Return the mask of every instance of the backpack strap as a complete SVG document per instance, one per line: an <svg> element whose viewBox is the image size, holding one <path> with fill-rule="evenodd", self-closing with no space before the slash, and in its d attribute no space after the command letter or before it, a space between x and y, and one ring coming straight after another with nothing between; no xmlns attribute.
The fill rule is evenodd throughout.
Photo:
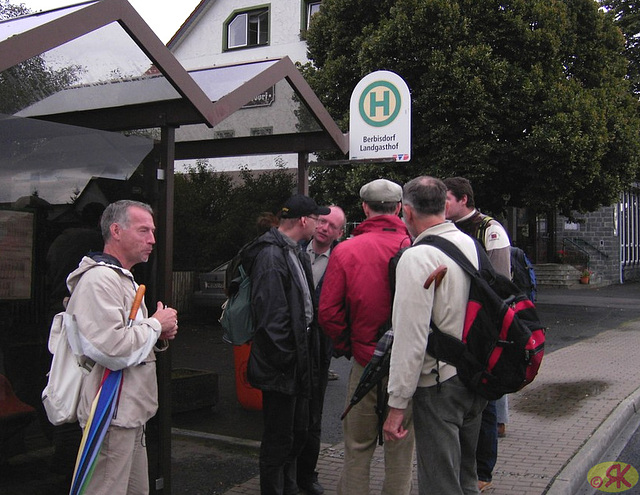
<svg viewBox="0 0 640 495"><path fill-rule="evenodd" d="M450 241L440 236L429 235L420 240L415 245L423 244L427 245L431 245L441 250L454 261L466 272L473 277L480 277L479 270L475 268L471 262L462 252L457 246ZM495 272L487 255L477 241L475 241L476 250L479 260L480 270L487 271L495 277Z"/></svg>
<svg viewBox="0 0 640 495"><path fill-rule="evenodd" d="M490 223L494 219L490 216L486 215L482 217L482 219L477 228L476 233L476 238L483 248L486 248L485 243L485 235Z"/></svg>
<svg viewBox="0 0 640 495"><path fill-rule="evenodd" d="M448 354L470 354L464 344L457 339L441 331L432 319L429 324L432 330L434 338L429 339L427 349L436 359L436 369L432 371L436 376L436 389L439 393L441 389L439 370L441 358L436 354L444 352L446 357L442 360L446 362L451 362L451 356ZM471 262L457 246L448 240L440 236L428 235L413 245L421 244L434 246L442 251L462 268L467 273L472 277L482 278L480 272L475 268ZM479 260L480 269L489 273L495 278L495 272L484 250L478 242L474 240Z"/></svg>

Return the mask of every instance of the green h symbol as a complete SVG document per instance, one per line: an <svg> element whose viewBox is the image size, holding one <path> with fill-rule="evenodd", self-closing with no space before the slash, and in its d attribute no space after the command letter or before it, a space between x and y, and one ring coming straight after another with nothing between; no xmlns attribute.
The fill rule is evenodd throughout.
<svg viewBox="0 0 640 495"><path fill-rule="evenodd" d="M377 101L376 96L376 92L371 92L369 96L370 98L370 116L373 118L376 114L376 107L383 107L383 115L388 116L390 112L390 93L387 89L383 93L383 98L381 101Z"/></svg>

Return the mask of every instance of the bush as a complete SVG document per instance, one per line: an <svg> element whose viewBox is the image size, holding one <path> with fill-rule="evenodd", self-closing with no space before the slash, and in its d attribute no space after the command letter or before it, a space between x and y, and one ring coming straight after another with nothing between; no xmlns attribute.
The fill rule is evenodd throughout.
<svg viewBox="0 0 640 495"><path fill-rule="evenodd" d="M275 170L258 173L252 172L245 168L240 171L240 181L234 181L232 174L218 173L204 161L200 161L185 172L176 174L175 180L174 227L174 271L207 271L233 257L242 246L256 235L256 219L261 212L266 211L276 213L284 202L293 192L296 184L294 174L286 170L281 166Z"/></svg>

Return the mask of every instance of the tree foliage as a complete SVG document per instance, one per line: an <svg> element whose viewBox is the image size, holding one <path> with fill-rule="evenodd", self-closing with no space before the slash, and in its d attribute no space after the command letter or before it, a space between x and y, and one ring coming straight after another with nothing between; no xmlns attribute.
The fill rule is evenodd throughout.
<svg viewBox="0 0 640 495"><path fill-rule="evenodd" d="M59 68L53 68L47 65L44 59L40 56L35 56L0 73L0 113L13 114L35 102L41 100L54 93L68 87L77 81L81 69L78 65ZM31 13L29 9L22 4L14 5L7 0L0 0L0 20L10 19Z"/></svg>
<svg viewBox="0 0 640 495"><path fill-rule="evenodd" d="M538 211L590 211L613 202L621 190L636 179L640 162L638 100L632 96L626 76L626 61L623 56L624 40L611 18L600 11L594 0L515 0L507 2L492 0L325 0L307 34L310 63L303 68L305 76L335 119L347 130L350 93L363 76L376 70L390 70L402 76L412 93L412 159L409 165L338 167L314 170L312 185L324 202L341 200L345 189L352 195L367 177L395 175L400 182L424 173L441 177L462 175L471 179L481 207L498 214L505 206L530 207Z"/></svg>
<svg viewBox="0 0 640 495"><path fill-rule="evenodd" d="M29 14L31 12L30 9L23 4L15 5L10 3L9 0L0 0L0 20L5 20Z"/></svg>
<svg viewBox="0 0 640 495"><path fill-rule="evenodd" d="M629 67L628 74L635 94L640 98L640 2L636 0L601 0L601 3L613 17L617 26L620 28L625 38L625 55L629 62Z"/></svg>
<svg viewBox="0 0 640 495"><path fill-rule="evenodd" d="M267 211L276 213L295 188L295 176L280 167L275 170L257 174L243 168L240 172L240 180L236 182L230 174L217 173L204 161L198 161L196 165L175 176L174 225L174 266L176 270L193 270L202 271L209 270L233 257L242 246L256 235L256 219L261 212Z"/></svg>

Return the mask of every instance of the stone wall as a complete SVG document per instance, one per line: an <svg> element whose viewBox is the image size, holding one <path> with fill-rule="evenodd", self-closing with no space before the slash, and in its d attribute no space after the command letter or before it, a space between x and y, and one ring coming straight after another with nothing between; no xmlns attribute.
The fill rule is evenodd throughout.
<svg viewBox="0 0 640 495"><path fill-rule="evenodd" d="M596 283L606 285L620 282L620 239L617 233L615 211L617 205L601 208L595 212L584 214L576 213L573 221L569 221L566 217L559 215L557 219L557 251L562 250L563 237L574 241L578 246L588 254L589 260L589 269L593 271L592 278Z"/></svg>

